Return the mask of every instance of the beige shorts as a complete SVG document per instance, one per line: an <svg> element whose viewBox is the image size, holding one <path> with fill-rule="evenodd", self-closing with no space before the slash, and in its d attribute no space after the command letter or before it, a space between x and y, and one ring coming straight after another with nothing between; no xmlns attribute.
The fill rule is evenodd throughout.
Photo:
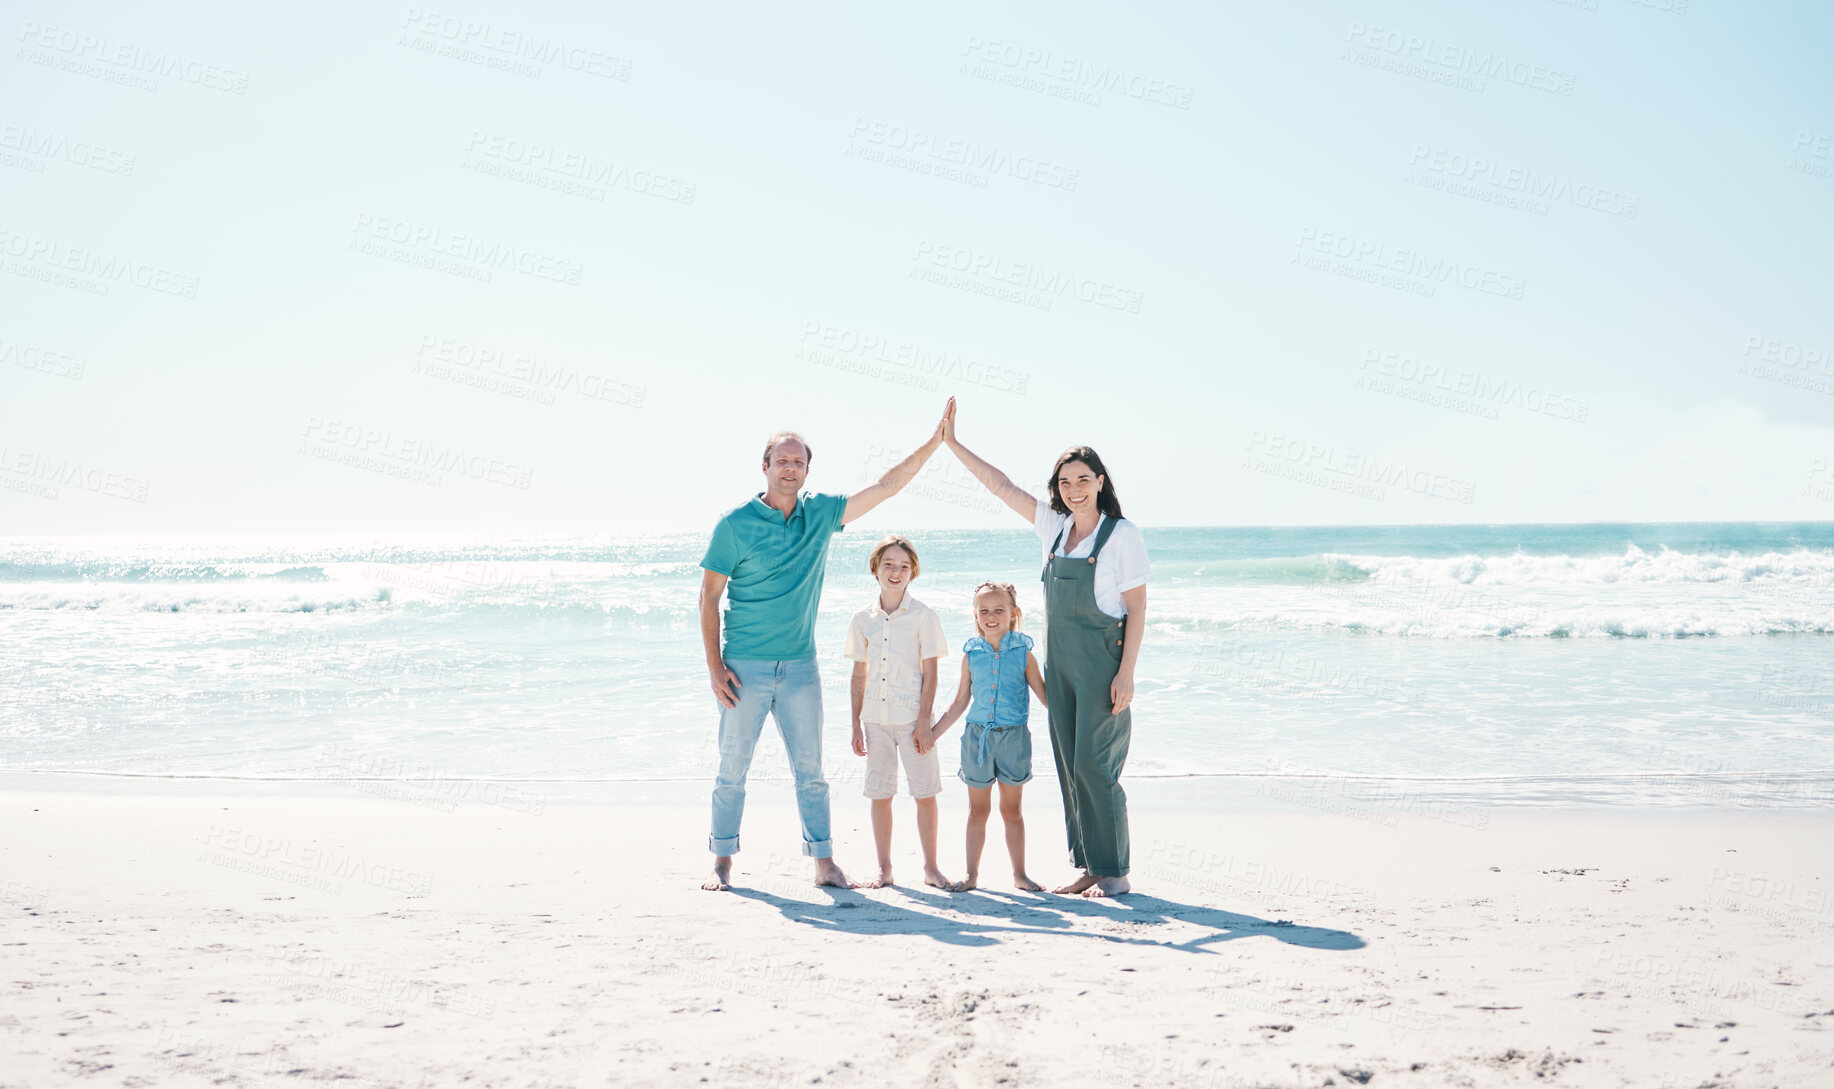
<svg viewBox="0 0 1834 1089"><path fill-rule="evenodd" d="M863 730L867 751L867 764L864 795L870 799L889 799L896 794L898 763L903 763L909 796L915 799L932 798L940 793L942 784L939 761L935 747L923 755L917 752L914 739L914 723L897 726L864 723Z"/></svg>

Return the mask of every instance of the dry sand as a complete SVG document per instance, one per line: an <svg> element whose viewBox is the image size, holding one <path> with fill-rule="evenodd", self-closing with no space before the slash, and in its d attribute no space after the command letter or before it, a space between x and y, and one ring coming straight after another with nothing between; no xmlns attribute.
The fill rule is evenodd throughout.
<svg viewBox="0 0 1834 1089"><path fill-rule="evenodd" d="M1135 895L1112 903L1012 892L995 815L981 892L952 895L914 885L871 892L811 888L785 783L754 783L733 893L702 893L706 787L605 787L599 800L560 797L542 787L181 783L12 775L0 781L0 1086L723 1086L1060 1086L1066 1084L1216 1086L1834 1086L1834 817L1721 811L1375 810L1351 806L1234 808L1214 803L1215 786L1134 787ZM1067 880L1054 784L1040 778L1027 799L1034 877ZM839 861L858 879L869 875L871 833L856 783L834 791ZM945 794L943 869L960 874L962 794ZM908 800L898 799L899 879L920 882Z"/></svg>

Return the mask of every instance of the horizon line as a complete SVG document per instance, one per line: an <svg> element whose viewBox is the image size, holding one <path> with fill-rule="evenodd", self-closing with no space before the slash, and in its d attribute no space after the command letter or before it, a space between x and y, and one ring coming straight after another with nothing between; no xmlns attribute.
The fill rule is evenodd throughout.
<svg viewBox="0 0 1834 1089"><path fill-rule="evenodd" d="M711 532L711 526L691 529L625 530L579 530L541 529L522 531L504 530L367 528L317 529L229 529L16 533L0 535L0 541L46 540L80 538L242 537L259 536L331 537L360 535L383 536L468 536L478 538L565 536L580 537L676 536ZM1138 523L1143 532L1190 530L1292 530L1485 529L1529 528L1731 526L1834 527L1834 519L1706 519L1702 520L1439 522L1393 523L1265 523L1157 525ZM1030 531L1015 527L945 525L926 527L931 532L1007 532L1021 534Z"/></svg>

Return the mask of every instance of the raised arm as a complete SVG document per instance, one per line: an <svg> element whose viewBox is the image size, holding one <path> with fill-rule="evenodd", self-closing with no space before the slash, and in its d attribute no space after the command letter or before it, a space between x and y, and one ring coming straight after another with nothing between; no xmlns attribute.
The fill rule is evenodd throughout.
<svg viewBox="0 0 1834 1089"><path fill-rule="evenodd" d="M966 448L955 436L955 420L956 406L954 398L950 397L941 426L943 439L961 464L995 496L1007 505L1030 525L1034 522L1038 499L1014 483L1007 475Z"/></svg>
<svg viewBox="0 0 1834 1089"><path fill-rule="evenodd" d="M942 442L942 426L939 422L937 429L926 442L889 470L875 483L850 496L843 513L842 523L847 524L863 516L898 492L912 480Z"/></svg>

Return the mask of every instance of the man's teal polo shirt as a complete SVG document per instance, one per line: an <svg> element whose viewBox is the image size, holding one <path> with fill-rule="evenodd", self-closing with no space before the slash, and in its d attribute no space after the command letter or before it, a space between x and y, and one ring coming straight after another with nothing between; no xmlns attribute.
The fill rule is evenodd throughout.
<svg viewBox="0 0 1834 1089"><path fill-rule="evenodd" d="M756 497L720 518L700 567L728 576L723 659L735 661L789 661L815 656L814 630L829 546L834 534L841 531L847 496L804 492L788 518Z"/></svg>

